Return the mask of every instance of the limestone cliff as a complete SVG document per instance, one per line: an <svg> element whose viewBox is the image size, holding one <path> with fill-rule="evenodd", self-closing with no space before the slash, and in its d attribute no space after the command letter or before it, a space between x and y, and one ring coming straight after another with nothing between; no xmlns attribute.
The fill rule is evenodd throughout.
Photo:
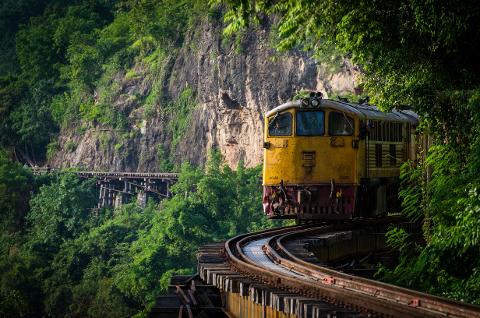
<svg viewBox="0 0 480 318"><path fill-rule="evenodd" d="M63 129L59 141L61 150L49 161L52 166L72 166L98 170L151 171L160 171L159 162L165 159L162 154L167 153L172 161L176 163L187 160L197 165L205 162L208 150L214 148L221 151L229 165L234 166L242 159L248 167L258 165L262 160L263 116L266 111L288 100L302 89L319 90L329 97L334 94L355 92L357 70L346 61L334 72L328 72L325 67L316 63L307 53L298 51L279 55L270 45L268 26L249 30L238 46L221 38L221 23L204 20L193 32L187 35L182 47L164 59L153 72L144 68L140 63L133 68L137 75L122 73L112 80L118 82L119 90L111 106L128 117L129 129L118 131L90 125L82 130ZM163 110L169 102L177 100L186 89L190 89L195 97L195 107L189 111L187 127L178 140L172 143L173 135L169 125L176 115L175 111L167 113ZM161 92L161 96L147 112L145 97L153 91Z"/></svg>

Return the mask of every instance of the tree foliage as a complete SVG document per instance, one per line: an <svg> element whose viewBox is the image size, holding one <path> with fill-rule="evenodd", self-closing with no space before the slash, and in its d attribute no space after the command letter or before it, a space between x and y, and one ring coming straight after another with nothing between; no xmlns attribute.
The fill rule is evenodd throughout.
<svg viewBox="0 0 480 318"><path fill-rule="evenodd" d="M5 152L0 150L0 206L1 220L0 225L2 234L9 232L19 232L22 228L25 222L25 216L28 211L28 202L30 194L34 187L32 175L27 171L23 169L19 163L11 161L7 156Z"/></svg>
<svg viewBox="0 0 480 318"><path fill-rule="evenodd" d="M161 203L159 212L154 215L150 228L131 247L131 262L134 266L121 267L123 274L118 277L118 283L121 289L139 301L146 303L152 302L155 296L165 289L173 268L178 273L194 273L195 256L198 246L216 241L224 240L237 234L273 225L262 215L260 195L261 187L259 183L259 169L246 169L241 166L235 171L222 163L221 158L217 153L213 153L204 172L200 169L184 163L181 168L179 180L172 188L174 194L172 198Z"/></svg>
<svg viewBox="0 0 480 318"><path fill-rule="evenodd" d="M4 158L0 163L0 194L10 212L22 211L28 215L13 215L23 221L22 232L16 235L6 225L15 224L4 218L5 228L0 244L0 314L7 317L12 312L21 317L43 316L60 317L125 317L144 312L167 287L170 277L175 274L194 274L196 262L195 255L200 245L225 239L238 234L272 225L261 212L260 168L244 168L241 163L235 171L225 165L220 155L214 151L205 169L196 168L186 163L182 165L178 182L172 187L173 197L157 203L150 200L145 208L139 208L135 202L124 205L114 210L102 209L93 214L91 208L96 206L95 180L82 180L70 173L59 175L43 182L30 201L30 210L16 206L26 204L17 195L29 190L32 176L21 167ZM10 192L3 191L6 182L10 185Z"/></svg>
<svg viewBox="0 0 480 318"><path fill-rule="evenodd" d="M124 74L136 64L147 63L163 56L159 51L173 51L182 44L184 35L198 17L198 12L206 9L205 3L197 0L161 1L142 0L44 1L21 0L16 2L7 0L0 8L0 33L2 38L0 70L0 146L15 152L19 160L32 164L44 162L48 143L55 144L59 129L73 129L82 125L98 125L124 129L128 127L126 116L112 104L123 88L116 79Z"/></svg>
<svg viewBox="0 0 480 318"><path fill-rule="evenodd" d="M228 24L224 32L230 34L250 25L262 22L267 15L275 15L278 21L276 25L277 47L282 50L301 48L313 51L317 56L327 58L334 52L348 58L361 67L363 86L372 101L384 109L401 108L409 104L423 119L422 133L432 136L434 144L419 163L409 163L410 167L404 171L402 196L406 215L423 222L425 244L416 245L402 230L394 229L389 233L389 242L401 250L401 264L392 271L384 270L385 277L394 282L459 299L479 303L478 274L480 254L477 223L480 218L478 201L480 150L479 130L480 82L478 75L480 68L480 5L475 1L417 1L413 0L391 1L320 1L305 0L257 1L228 0L224 1L210 1L214 4L225 3L229 9L224 19Z"/></svg>

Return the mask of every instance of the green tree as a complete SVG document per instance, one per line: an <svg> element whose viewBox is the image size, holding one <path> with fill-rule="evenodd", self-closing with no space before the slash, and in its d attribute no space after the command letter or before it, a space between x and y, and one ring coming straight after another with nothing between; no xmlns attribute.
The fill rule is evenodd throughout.
<svg viewBox="0 0 480 318"><path fill-rule="evenodd" d="M416 245L398 229L391 230L388 240L402 251L400 266L384 275L392 281L458 299L478 303L478 260L480 256L477 221L480 215L478 204L480 149L479 131L480 79L477 75L480 68L480 27L480 5L475 1L446 1L426 2L406 0L398 1L324 1L302 0L260 1L226 0L213 3L227 3L230 9L225 16L226 23L225 33L230 34L264 21L266 15L276 15L275 33L279 50L301 48L313 51L318 57L327 58L334 52L350 59L361 68L364 89L374 103L385 109L401 108L409 104L423 119L423 133L433 136L434 146L428 151L425 163L415 167L406 174L402 194L406 214L424 222L424 244Z"/></svg>
<svg viewBox="0 0 480 318"><path fill-rule="evenodd" d="M128 127L127 119L123 111L113 106L123 87L115 79L136 65L152 64L160 65L164 55L158 52L175 53L183 42L184 35L201 16L201 12L207 11L205 2L196 0L166 1L157 2L148 0L137 1L97 0L90 1L22 0L16 2L8 0L0 6L0 37L4 40L0 46L0 57L4 57L0 63L0 116L1 147L14 148L21 161L33 164L44 162L48 143L54 144L59 128L71 130L85 123L123 129ZM157 91L149 101L157 102Z"/></svg>
<svg viewBox="0 0 480 318"><path fill-rule="evenodd" d="M29 25L20 29L16 35L16 46L17 56L22 72L30 83L34 83L39 80L56 77L58 70L56 66L60 58L55 48L52 36L55 30L51 22L53 17L45 19L47 17L36 17L31 19Z"/></svg>
<svg viewBox="0 0 480 318"><path fill-rule="evenodd" d="M25 217L29 208L28 202L30 195L30 193L33 189L33 178L30 172L22 167L19 163L11 161L8 157L5 151L0 150L0 195L1 231L2 235L9 233L21 231L24 227Z"/></svg>
<svg viewBox="0 0 480 318"><path fill-rule="evenodd" d="M48 260L48 256L58 252L59 247L64 241L75 238L88 229L90 225L91 213L91 208L96 206L97 194L94 186L95 180L81 180L75 174L67 173L62 175L58 175L54 181L49 185L45 185L41 187L39 193L33 197L30 203L31 210L27 217L31 225L29 237L29 244L33 253L37 253Z"/></svg>
<svg viewBox="0 0 480 318"><path fill-rule="evenodd" d="M27 23L30 17L38 15L43 11L48 1L44 0L4 0L0 5L0 76L12 75L18 71L19 67L16 55L15 44L15 36L18 30L21 25Z"/></svg>
<svg viewBox="0 0 480 318"><path fill-rule="evenodd" d="M44 279L45 309L52 316L91 316L124 317L129 316L141 308L139 304L130 299L117 288L114 281L115 275L123 275L114 268L121 266L128 266L129 262L128 253L129 246L138 238L139 234L149 228L154 206L150 205L142 211L136 204L132 203L123 206L115 212L114 216L109 215L100 216L99 224L84 231L76 238L65 241L55 255L49 267L52 274Z"/></svg>
<svg viewBox="0 0 480 318"><path fill-rule="evenodd" d="M126 317L145 310L159 294L165 292L171 275L194 273L198 246L214 241L223 240L237 234L273 225L262 214L259 168L245 168L240 163L236 171L229 168L218 152L213 152L204 169L194 167L186 163L182 165L179 180L173 187L174 196L159 203L150 201L144 209L140 208L133 202L116 209L102 209L93 215L89 209L95 206L97 195L93 180L82 180L70 173L54 176L35 193L30 201L31 210L26 217L28 222L22 225L22 235L2 235L0 242L0 313L5 316L14 311L20 316L42 316L63 317L67 316ZM29 173L6 159L0 160L0 191L2 178L24 185L31 182ZM17 202L18 196L1 191L3 202ZM23 186L10 186L17 194L23 191ZM17 209L13 204L7 209Z"/></svg>
<svg viewBox="0 0 480 318"><path fill-rule="evenodd" d="M18 106L11 112L9 119L11 126L16 131L17 139L14 143L16 151L22 156L21 159L28 162L32 165L43 160L45 155L44 150L50 141L55 135L58 130L57 126L53 123L51 115L50 106L51 96L48 91L48 87L51 83L44 81L40 81L31 87L31 91L23 96L22 100Z"/></svg>
<svg viewBox="0 0 480 318"><path fill-rule="evenodd" d="M4 147L13 147L16 143L17 138L17 133L12 124L10 116L11 114L20 103L23 95L24 95L27 88L25 84L17 77L10 75L6 76L0 77L0 144Z"/></svg>
<svg viewBox="0 0 480 318"><path fill-rule="evenodd" d="M21 252L22 236L25 232L26 222L25 218L29 209L28 202L32 192L35 188L33 177L29 171L25 169L17 162L12 161L4 150L0 150L0 213L1 217L0 228L0 316L5 317L31 317L40 312L42 307L41 300L43 295L38 287L38 282L31 274L30 258Z"/></svg>
<svg viewBox="0 0 480 318"><path fill-rule="evenodd" d="M36 268L31 264L34 264L33 259L27 255L22 253L14 248L12 248L7 255L3 254L0 260L0 315L3 317L40 317L43 310L42 300L44 296L40 287L41 283L32 273Z"/></svg>
<svg viewBox="0 0 480 318"><path fill-rule="evenodd" d="M140 236L132 245L130 251L131 261L117 267L116 283L121 291L145 305L152 304L158 294L165 290L169 277L174 273L193 273L196 261L195 256L198 246L216 241L224 240L230 237L250 230L271 226L261 211L261 195L258 169L241 169L234 171L224 164L219 153L212 153L204 171L185 162L181 168L178 182L172 187L173 197L160 203L159 211L152 218L151 227Z"/></svg>

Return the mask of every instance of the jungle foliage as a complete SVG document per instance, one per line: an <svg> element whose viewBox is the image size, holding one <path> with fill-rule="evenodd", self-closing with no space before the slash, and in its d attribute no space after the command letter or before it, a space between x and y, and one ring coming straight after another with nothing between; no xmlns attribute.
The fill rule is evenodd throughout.
<svg viewBox="0 0 480 318"><path fill-rule="evenodd" d="M224 17L228 25L223 32L230 34L262 22L266 16L275 15L278 22L274 28L279 50L300 48L312 51L324 61L336 56L350 59L363 69L363 87L372 102L385 109L401 108L409 104L422 118L423 124L420 131L433 137L433 146L425 153L426 159L405 165L403 175L403 203L405 215L423 223L425 244L414 243L405 232L393 228L389 233L389 242L400 250L400 265L393 270L383 269L379 275L388 281L465 301L480 303L480 173L480 76L480 4L474 0L432 1L402 0L398 1L291 0L266 1L221 0L210 2L227 4L229 10Z"/></svg>
<svg viewBox="0 0 480 318"><path fill-rule="evenodd" d="M92 180L80 180L72 173L50 176L35 176L21 164L40 164L62 147L57 139L60 129L84 131L92 126L125 130L130 137L128 118L112 103L121 91L121 80L143 76L136 71L146 70L153 87L146 98L137 96L139 107L144 106L146 118L162 110L162 116L173 117L166 129L171 133L174 147L182 137L188 125L191 110L196 106L195 92L188 88L175 100L166 102L162 100L161 74L163 63L182 46L185 35L208 10L207 2L195 0L70 0L66 1L48 0L5 0L0 5L0 310L1 317L125 317L135 315L143 316L156 297L165 290L171 275L195 272L195 254L199 245L273 225L261 213L259 169L245 169L241 163L235 171L227 167L217 153L213 153L204 170L185 163L180 168L180 179L172 189L174 196L159 203L151 202L142 210L134 202L115 210L110 209L92 210L97 204L98 193ZM170 170L175 168L162 144L157 150L161 169ZM62 145L66 151L72 151L76 146L71 140ZM164 102L163 110L158 107L160 101Z"/></svg>
<svg viewBox="0 0 480 318"><path fill-rule="evenodd" d="M129 123L124 113L115 107L113 102L121 91L121 79L135 75L134 65L142 65L158 69L167 52L171 54L182 45L184 35L201 16L200 12L208 12L206 2L196 0L163 1L145 0L94 0L90 1L72 0L66 1L8 0L0 4L0 147L9 150L21 161L32 164L44 162L48 147L53 154L56 150L58 132L61 128L80 129L99 125L107 128L126 129ZM152 103L157 102L157 93L153 99L137 101L140 105L145 104L146 108L152 108Z"/></svg>
<svg viewBox="0 0 480 318"><path fill-rule="evenodd" d="M44 160L48 149L58 151L57 135L60 128L94 125L124 129L128 119L111 104L120 89L116 76L134 77L136 63L159 69L158 64L181 45L185 35L198 17L221 10L208 8L203 0L67 0L4 0L0 7L0 149L0 178L1 237L0 242L0 316L129 316L142 311L165 286L171 273L192 273L196 246L270 225L262 216L258 169L245 169L241 165L234 171L223 165L216 154L203 170L184 164L172 199L140 209L134 203L115 210L102 210L94 217L89 209L95 205L96 192L88 181L81 181L71 174L39 178L8 158L13 156L23 162L35 163ZM386 109L411 105L423 118L422 132L431 135L434 143L423 160L404 166L402 195L405 214L423 224L425 243L414 242L405 232L395 228L389 232L388 241L400 251L400 264L394 269L383 268L379 275L385 280L466 301L480 303L480 196L480 76L480 5L475 1L420 1L414 0L386 1L283 0L275 1L211 0L211 5L227 4L225 34L233 34L275 15L277 23L274 29L277 47L282 50L299 48L311 51L323 62L349 58L363 69L363 87L373 102ZM183 117L171 122L169 129L177 140L183 134L194 97L187 89L179 100L168 105L167 111L174 113L177 106ZM153 114L162 90L155 87L145 101L146 113ZM171 167L165 148L158 148L163 167Z"/></svg>
<svg viewBox="0 0 480 318"><path fill-rule="evenodd" d="M172 274L194 274L196 262L195 253L200 245L222 240L238 234L261 229L273 225L261 213L261 186L259 180L260 168L245 168L240 163L235 171L223 164L221 156L214 152L203 170L186 163L182 165L178 182L172 187L173 197L157 203L150 201L143 210L134 202L117 209L104 209L93 211L98 194L94 186L95 180L80 180L71 172L47 178L34 178L28 170L8 160L5 154L0 154L0 190L2 209L0 247L0 317L127 317L137 314L142 317L158 296L165 291Z"/></svg>

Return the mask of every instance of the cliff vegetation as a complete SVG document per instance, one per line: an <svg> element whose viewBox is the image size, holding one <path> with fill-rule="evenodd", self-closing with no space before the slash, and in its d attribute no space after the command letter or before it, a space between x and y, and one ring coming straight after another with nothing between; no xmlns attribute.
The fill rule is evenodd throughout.
<svg viewBox="0 0 480 318"><path fill-rule="evenodd" d="M203 125L192 130L194 114L202 101L211 98L210 92L199 92L197 69L190 66L196 61L186 57L200 51L198 42L188 40L201 25L202 30L222 21L218 8L210 9L205 2L192 0L168 1L37 1L3 1L0 7L0 162L0 317L113 317L144 316L156 296L164 292L172 273L194 273L197 246L273 225L261 213L261 188L259 182L259 168L246 168L240 157L232 170L218 151L210 151L210 161L206 160L209 144L189 147L193 162L204 163L202 168L177 159L192 142L184 140L188 130L195 139ZM81 180L71 173L35 177L25 166L45 163L65 168L71 166L106 170L179 171L180 179L172 189L174 196L159 203L151 202L142 210L134 202L117 209L96 209L98 196L94 180ZM218 49L234 40L226 40L198 55L216 60ZM195 79L185 78L193 70ZM218 112L213 108L207 117ZM208 125L216 123L213 117Z"/></svg>
<svg viewBox="0 0 480 318"><path fill-rule="evenodd" d="M1 129L1 144L15 155L18 160L32 164L42 164L61 150L70 153L76 150L78 143L72 136L79 136L91 129L99 131L96 139L99 148L106 148L113 142L115 152L122 152L128 139L133 139L139 131L131 128L157 113L158 102L164 97L161 85L156 85L169 56L174 56L182 45L185 35L203 15L216 15L201 1L188 0L176 1L35 1L5 1L0 9L2 42L0 71ZM195 103L193 91L186 89L183 95L190 94L189 105L174 119L179 122L166 127L174 137L174 147L186 127L180 121L185 120ZM131 94L123 94L125 81L141 81L143 86ZM134 118L128 118L133 109L134 103L144 106L143 113ZM65 132L70 138L60 139L61 132ZM168 108L162 111L168 113Z"/></svg>
<svg viewBox="0 0 480 318"><path fill-rule="evenodd" d="M289 99L302 89L317 89L330 96L353 93L356 87L355 74L359 71L343 58L331 67L318 62L308 53L298 50L280 54L272 48L271 21L232 37L222 36L223 16L221 6L208 6L206 1L187 0L158 2L149 0L41 1L6 1L0 11L2 36L0 75L0 115L1 143L20 161L32 164L103 170L142 171L158 171L165 159L178 168L183 160L204 165L209 149L218 149L232 168L242 160L249 168L260 164L262 156L261 140L263 113Z"/></svg>

